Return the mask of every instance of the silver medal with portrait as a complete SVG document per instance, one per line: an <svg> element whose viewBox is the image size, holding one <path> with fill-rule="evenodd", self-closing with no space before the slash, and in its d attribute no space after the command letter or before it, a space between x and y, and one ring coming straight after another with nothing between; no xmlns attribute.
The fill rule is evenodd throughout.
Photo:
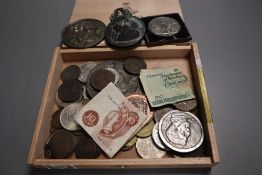
<svg viewBox="0 0 262 175"><path fill-rule="evenodd" d="M178 21L170 17L165 17L165 16L163 17L157 17L153 19L148 23L148 27L149 31L156 35L164 37L167 37L172 36L176 34L180 31L181 27L181 26Z"/></svg>
<svg viewBox="0 0 262 175"><path fill-rule="evenodd" d="M159 123L159 135L164 144L171 149L178 152L185 153L193 151L199 147L202 143L204 139L203 128L201 123L198 118L191 113L189 112L184 112L176 110L174 110L165 114L161 119Z"/></svg>

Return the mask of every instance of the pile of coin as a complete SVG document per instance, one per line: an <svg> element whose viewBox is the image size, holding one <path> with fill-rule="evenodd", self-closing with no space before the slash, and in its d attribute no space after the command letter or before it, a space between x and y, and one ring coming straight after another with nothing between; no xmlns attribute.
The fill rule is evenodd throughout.
<svg viewBox="0 0 262 175"><path fill-rule="evenodd" d="M122 147L121 151L127 151L135 147L139 156L143 158L161 158L167 154L171 155L190 156L203 156L203 131L201 123L195 115L189 112L190 111L196 114L197 103L196 99L187 100L170 105L166 105L158 108L150 108L147 97L144 92L143 87L139 81L140 70L148 68L145 61L138 57L130 56L120 60L111 60L102 62L98 64L94 62L90 61L85 62L79 65L69 65L62 71L60 76L61 82L56 95L56 102L59 109L53 113L51 120L50 135L44 147L44 156L47 158L61 159L68 158L74 155L77 158L98 158L102 152L100 148L86 132L74 120L75 116L82 108L86 104L110 82L115 84L132 104L145 113L148 118L148 123L143 127L138 129L135 135Z"/></svg>

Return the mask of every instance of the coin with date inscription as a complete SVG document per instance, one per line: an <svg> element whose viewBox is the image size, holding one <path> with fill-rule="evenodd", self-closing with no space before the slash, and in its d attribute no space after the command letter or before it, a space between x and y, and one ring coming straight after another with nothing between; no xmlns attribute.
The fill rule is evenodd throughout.
<svg viewBox="0 0 262 175"><path fill-rule="evenodd" d="M82 105L78 103L74 103L68 106L63 109L60 115L60 122L63 127L64 128L68 130L73 131L81 129L81 126L77 124L76 120L75 122L75 117L78 112L82 109L83 105Z"/></svg>
<svg viewBox="0 0 262 175"><path fill-rule="evenodd" d="M81 19L79 20L74 22L66 26L64 30L62 35L62 39L63 43L69 47L74 48L81 49L90 47L94 46L98 44L104 39L104 35L106 27L104 23L103 22L96 19Z"/></svg>
<svg viewBox="0 0 262 175"><path fill-rule="evenodd" d="M151 137L146 137L148 138L138 138L136 144L136 148L137 152L142 158L147 159L161 158L165 156L166 152L166 151L161 150L157 147L155 145L153 142Z"/></svg>
<svg viewBox="0 0 262 175"><path fill-rule="evenodd" d="M172 36L176 34L180 31L181 27L180 23L176 20L170 17L162 16L161 17L157 17L152 19L148 24L148 27L149 31L156 35L164 37L167 37Z"/></svg>
<svg viewBox="0 0 262 175"><path fill-rule="evenodd" d="M177 152L184 153L190 152L196 150L202 143L204 139L204 134L202 125L198 118L191 113L189 112L184 112L176 110L174 110L165 114L159 123L159 134L161 139L166 146L171 149Z"/></svg>

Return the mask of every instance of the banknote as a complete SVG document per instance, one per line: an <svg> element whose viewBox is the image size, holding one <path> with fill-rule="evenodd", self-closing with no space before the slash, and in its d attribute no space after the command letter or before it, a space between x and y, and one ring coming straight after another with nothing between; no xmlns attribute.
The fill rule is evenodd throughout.
<svg viewBox="0 0 262 175"><path fill-rule="evenodd" d="M148 117L131 103L127 99L113 83L110 83L98 94L79 111L75 118L76 122L83 127L83 128L94 140L107 155L112 158L120 149L142 125L144 125Z"/></svg>
<svg viewBox="0 0 262 175"><path fill-rule="evenodd" d="M176 102L187 100L194 98L195 98L194 94L192 90L189 85L188 80L184 74L182 73L180 69L174 66L174 67L165 68L151 69L142 69L140 73L140 79L147 97L151 106L153 107L157 107L162 106L168 104L173 104Z"/></svg>

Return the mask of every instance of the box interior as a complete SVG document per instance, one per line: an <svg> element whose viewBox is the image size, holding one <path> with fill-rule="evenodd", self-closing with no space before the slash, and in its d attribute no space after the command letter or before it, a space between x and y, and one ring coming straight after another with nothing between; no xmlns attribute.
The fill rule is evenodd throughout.
<svg viewBox="0 0 262 175"><path fill-rule="evenodd" d="M94 48L81 50L77 50L70 49L62 50L58 49L58 50L54 57L53 64L54 64L51 68L50 72L52 79L47 87L47 96L42 103L42 107L39 114L40 119L38 136L36 136L36 141L35 150L33 155L34 159L39 159L52 160L50 159L44 159L44 146L49 136L50 122L53 112L57 110L58 108L55 101L55 97L58 88L61 81L59 76L62 71L66 66L74 64L78 65L86 61L95 61L98 63L107 60L122 60L127 56L138 56L144 59L146 63L148 68L166 67L175 66L179 67L182 71L187 77L189 81L190 85L199 101L198 109L199 113L198 117L202 122L203 127L205 131L205 140L209 139L207 128L207 124L204 116L200 97L196 80L192 72L196 71L195 61L192 57L192 50L190 46L172 46L177 49L172 49L172 47L160 47L162 46L152 49L144 47L140 47L136 49L132 50L114 50L105 48L103 49ZM141 159L136 152L136 148L134 146L131 150L127 151L119 151L113 159ZM177 159L171 154L167 154L163 159L168 158ZM98 159L109 159L105 154L101 154ZM75 159L74 154L71 158L62 160L66 160L73 159L78 160L80 159ZM210 157L210 151L207 151L206 157ZM209 145L207 143L207 150L211 150ZM180 158L183 159L193 159L191 158ZM91 160L97 160L96 158Z"/></svg>

